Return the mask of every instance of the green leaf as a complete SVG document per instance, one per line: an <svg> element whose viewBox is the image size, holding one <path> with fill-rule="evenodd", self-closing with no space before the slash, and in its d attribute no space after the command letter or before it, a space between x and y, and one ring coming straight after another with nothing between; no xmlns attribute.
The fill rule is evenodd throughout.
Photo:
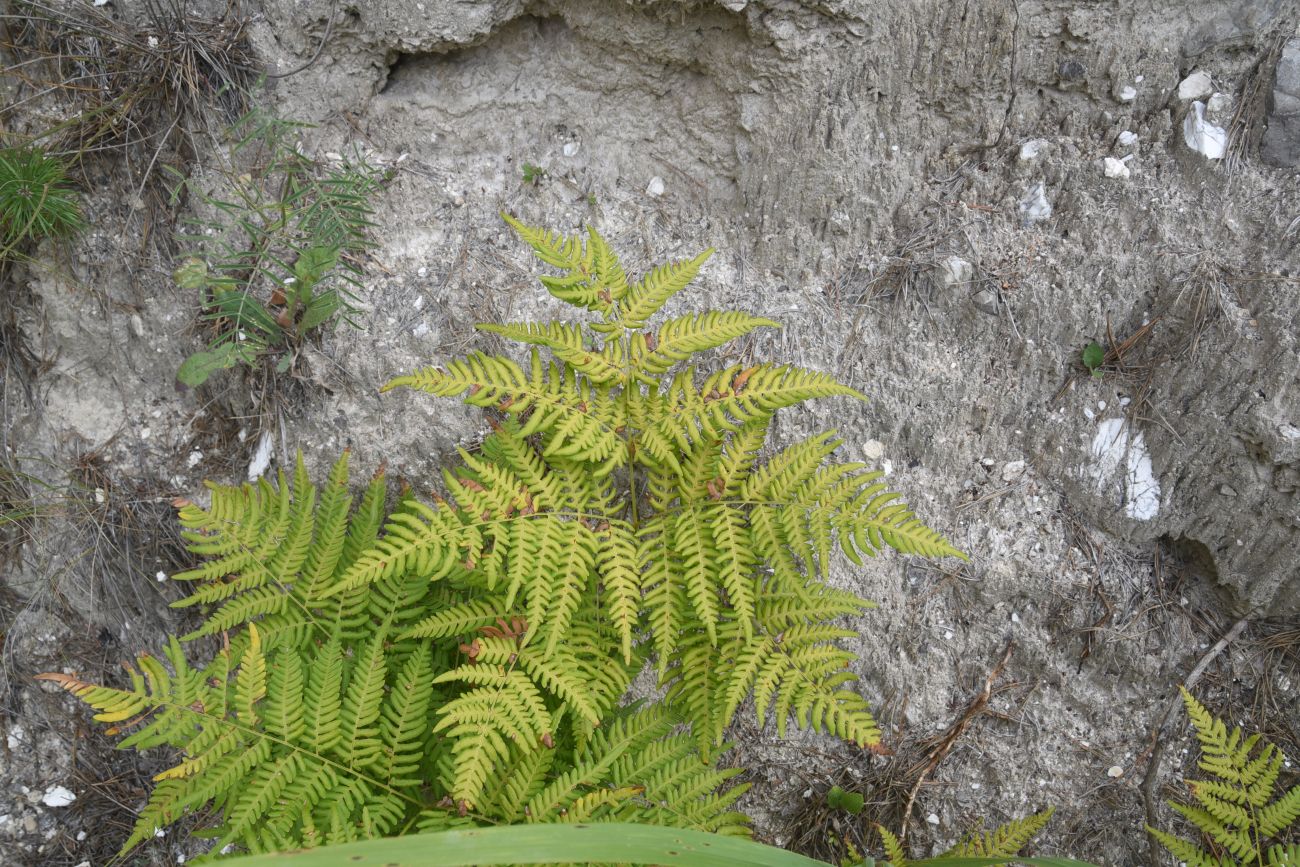
<svg viewBox="0 0 1300 867"><path fill-rule="evenodd" d="M837 785L832 787L827 796L827 805L834 809L839 809L854 815L859 815L864 808L864 797L861 793L850 792Z"/></svg>
<svg viewBox="0 0 1300 867"><path fill-rule="evenodd" d="M220 370L229 369L241 363L252 363L257 354L257 348L246 343L232 343L221 344L210 351L197 352L187 358L178 369L177 380L190 387L197 387L202 384L214 373Z"/></svg>
<svg viewBox="0 0 1300 867"><path fill-rule="evenodd" d="M339 248L334 246L316 246L302 251L294 265L294 274L298 282L299 292L305 292L318 283L337 264L339 256Z"/></svg>
<svg viewBox="0 0 1300 867"><path fill-rule="evenodd" d="M353 867L358 864L397 867L473 867L479 865L611 862L637 864L676 865L680 867L826 867L823 862L752 841L693 830L619 823L527 825L455 830L354 843L302 851L232 859L228 863L242 867L276 867L283 864L298 867Z"/></svg>
<svg viewBox="0 0 1300 867"><path fill-rule="evenodd" d="M308 303L301 322L300 331L304 333L327 322L341 309L342 305L337 293L332 290L312 297Z"/></svg>
<svg viewBox="0 0 1300 867"><path fill-rule="evenodd" d="M180 288L190 290L200 290L206 287L209 281L209 269L206 261L196 257L189 257L175 271L173 276Z"/></svg>
<svg viewBox="0 0 1300 867"><path fill-rule="evenodd" d="M1082 364L1095 376L1101 375L1099 369L1104 361L1105 354L1103 348L1095 341L1088 344L1082 351Z"/></svg>

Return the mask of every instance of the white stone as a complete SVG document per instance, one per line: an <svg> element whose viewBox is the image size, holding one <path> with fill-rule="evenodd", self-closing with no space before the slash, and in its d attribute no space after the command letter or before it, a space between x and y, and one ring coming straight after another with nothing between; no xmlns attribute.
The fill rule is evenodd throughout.
<svg viewBox="0 0 1300 867"><path fill-rule="evenodd" d="M1232 102L1231 96L1221 93L1216 92L1211 96L1207 102L1207 111L1211 113L1217 113L1222 112L1231 106Z"/></svg>
<svg viewBox="0 0 1300 867"><path fill-rule="evenodd" d="M249 482L256 482L269 469L273 452L273 440L270 431L263 431L249 465L247 478Z"/></svg>
<svg viewBox="0 0 1300 867"><path fill-rule="evenodd" d="M60 807L72 804L76 799L76 795L71 791L65 787L56 785L48 789L41 797L41 802L45 805L51 807Z"/></svg>
<svg viewBox="0 0 1300 867"><path fill-rule="evenodd" d="M1052 207L1046 196L1045 183L1039 182L1028 189L1024 197L1019 204L1019 209L1023 223L1026 227L1048 219L1052 216Z"/></svg>
<svg viewBox="0 0 1300 867"><path fill-rule="evenodd" d="M1091 450L1095 462L1091 472L1100 492L1105 493L1117 483L1122 493L1125 512L1129 518L1142 521L1153 519L1159 511L1161 492L1159 481L1155 475L1151 458L1140 431L1130 434L1124 419L1108 419L1100 422Z"/></svg>
<svg viewBox="0 0 1300 867"><path fill-rule="evenodd" d="M1119 100L1123 102L1130 102L1137 98L1137 89L1131 86L1124 86L1119 92Z"/></svg>
<svg viewBox="0 0 1300 867"><path fill-rule="evenodd" d="M872 439L863 444L862 449L865 459L872 461L878 460L884 455L884 444L877 440Z"/></svg>
<svg viewBox="0 0 1300 867"><path fill-rule="evenodd" d="M168 577L165 572L160 570L161 571L156 572L155 577L156 581L160 582L165 582Z"/></svg>
<svg viewBox="0 0 1300 867"><path fill-rule="evenodd" d="M1138 138L1137 134L1129 130L1125 130L1120 133L1118 137L1118 143L1123 146L1130 146L1136 143Z"/></svg>
<svg viewBox="0 0 1300 867"><path fill-rule="evenodd" d="M192 450L187 457L187 465L190 469L195 467L202 461L204 454L198 450Z"/></svg>
<svg viewBox="0 0 1300 867"><path fill-rule="evenodd" d="M1126 163L1122 160L1107 156L1104 160L1104 173L1106 177L1117 179L1126 179L1130 177L1131 173Z"/></svg>
<svg viewBox="0 0 1300 867"><path fill-rule="evenodd" d="M1210 74L1204 70L1196 70L1183 79L1178 88L1179 99L1185 101L1202 99L1208 96L1213 92L1213 88Z"/></svg>
<svg viewBox="0 0 1300 867"><path fill-rule="evenodd" d="M957 285L965 285L970 283L974 274L974 269L971 263L959 257L952 256L943 260L940 264L941 277L945 288Z"/></svg>
<svg viewBox="0 0 1300 867"><path fill-rule="evenodd" d="M422 278L427 277L428 273L428 268L424 266L420 266L416 273L418 277Z"/></svg>
<svg viewBox="0 0 1300 867"><path fill-rule="evenodd" d="M1114 765L1109 768L1107 772L1108 777L1113 778L1120 778L1124 773L1122 766Z"/></svg>
<svg viewBox="0 0 1300 867"><path fill-rule="evenodd" d="M940 820L936 813L929 813L926 818L927 823L938 826L940 824Z"/></svg>
<svg viewBox="0 0 1300 867"><path fill-rule="evenodd" d="M562 152L565 157L573 157L580 151L580 143L573 141L563 144Z"/></svg>
<svg viewBox="0 0 1300 867"><path fill-rule="evenodd" d="M8 729L7 736L7 746L10 751L18 749L21 745L25 737L25 731L21 725L15 724Z"/></svg>
<svg viewBox="0 0 1300 867"><path fill-rule="evenodd" d="M1031 161L1037 158L1049 143L1046 139L1032 139L1023 143L1020 149L1019 158L1022 161Z"/></svg>
<svg viewBox="0 0 1300 867"><path fill-rule="evenodd" d="M1195 100L1184 121L1184 138L1188 147L1210 159L1221 159L1226 152L1227 134L1223 128L1210 123L1204 118L1205 104Z"/></svg>
<svg viewBox="0 0 1300 867"><path fill-rule="evenodd" d="M646 194L652 197L659 197L663 195L666 189L664 179L659 176L654 176L650 181L646 189Z"/></svg>
<svg viewBox="0 0 1300 867"><path fill-rule="evenodd" d="M1024 475L1027 463L1023 460L1018 460L1004 464L1001 474L1003 480L1009 482L1013 481Z"/></svg>

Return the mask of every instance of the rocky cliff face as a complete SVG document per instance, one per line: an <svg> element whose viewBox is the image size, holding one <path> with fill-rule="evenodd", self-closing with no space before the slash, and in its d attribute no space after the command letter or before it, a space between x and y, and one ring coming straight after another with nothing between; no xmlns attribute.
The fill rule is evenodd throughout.
<svg viewBox="0 0 1300 867"><path fill-rule="evenodd" d="M220 405L173 389L172 374L195 340L184 330L194 303L167 280L168 261L142 276L103 265L116 219L109 192L96 202L103 221L68 268L33 268L27 335L42 356L59 359L13 424L16 452L62 457L79 440L118 478L158 477L178 494L195 490L201 473L243 473L261 412L280 463L301 446L319 466L350 445L358 467L380 462L424 488L454 445L472 440L481 419L453 405L375 395L388 375L475 346L471 323L549 311L532 278L536 270L496 216L503 209L562 230L593 222L636 265L717 246L692 306L732 306L784 321L786 329L733 350L831 370L873 398L866 408L828 403L784 422L789 436L837 427L852 457L880 463L923 515L972 555L971 566L947 571L894 559L839 577L882 605L861 627L864 681L903 756L947 723L1011 638L1017 647L983 733L952 754L920 799L923 843L949 841L978 815L1003 816L1056 802L1059 851L1124 864L1144 856L1142 779L1152 738L1177 684L1237 616L1300 616L1300 175L1296 170L1296 3L1279 0L1167 0L1103 5L1067 0L680 2L676 0L265 0L249 31L273 69L307 68L273 83L270 96L284 115L320 123L303 140L313 154L360 147L398 170L381 203L380 248L363 291L362 329L337 331L307 360L308 386L270 412L233 383ZM820 739L779 744L771 733L740 731L740 757L761 784L750 806L768 837L791 839L790 819L826 777L845 772L862 787L887 793L887 772ZM67 591L82 616L137 650L126 623L150 620L155 591L106 607L91 581ZM1300 680L1230 648L1228 682L1294 707ZM33 601L52 561L78 570L52 542L9 582ZM1106 353L1094 375L1079 360L1092 340ZM152 568L124 577L150 587ZM224 405L249 415L217 420ZM544 173L525 184L524 163Z"/></svg>

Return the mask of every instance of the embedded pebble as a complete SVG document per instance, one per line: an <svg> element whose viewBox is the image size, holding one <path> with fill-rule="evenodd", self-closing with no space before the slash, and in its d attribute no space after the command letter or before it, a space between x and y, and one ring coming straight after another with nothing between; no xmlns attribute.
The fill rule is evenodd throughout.
<svg viewBox="0 0 1300 867"><path fill-rule="evenodd" d="M1130 146L1137 142L1138 137L1137 134L1129 130L1125 130L1120 133L1118 137L1118 143L1123 146Z"/></svg>
<svg viewBox="0 0 1300 867"><path fill-rule="evenodd" d="M1029 188L1019 204L1019 210L1022 218L1022 222L1026 227L1050 218L1052 214L1052 207L1046 196L1045 184L1041 182Z"/></svg>
<svg viewBox="0 0 1300 867"><path fill-rule="evenodd" d="M1104 158L1104 173L1107 178L1125 179L1129 178L1131 174L1130 170L1126 163L1122 160L1111 157Z"/></svg>
<svg viewBox="0 0 1300 867"><path fill-rule="evenodd" d="M1119 91L1119 100L1123 102L1130 102L1136 99L1137 93L1136 87L1126 86Z"/></svg>
<svg viewBox="0 0 1300 867"><path fill-rule="evenodd" d="M418 268L416 273L418 277L422 278L427 277L428 273L428 267L422 266Z"/></svg>
<svg viewBox="0 0 1300 867"><path fill-rule="evenodd" d="M940 820L936 813L929 813L926 818L926 822L932 825L936 825L940 824Z"/></svg>
<svg viewBox="0 0 1300 867"><path fill-rule="evenodd" d="M202 461L204 456L202 452L198 450L192 450L187 457L187 466L190 468L194 468Z"/></svg>
<svg viewBox="0 0 1300 867"><path fill-rule="evenodd" d="M1224 129L1205 120L1205 104L1195 100L1184 121L1184 138L1188 147L1210 159L1221 159L1226 151L1227 135Z"/></svg>
<svg viewBox="0 0 1300 867"><path fill-rule="evenodd" d="M974 274L974 269L971 263L959 257L953 256L947 258L940 263L940 269L943 285L949 287L956 285L970 284Z"/></svg>
<svg viewBox="0 0 1300 867"><path fill-rule="evenodd" d="M1125 773L1121 766L1116 765L1110 767L1107 772L1108 777L1113 778L1119 778Z"/></svg>
<svg viewBox="0 0 1300 867"><path fill-rule="evenodd" d="M1026 468L1026 463L1023 459L1006 463L1002 469L1001 476L1004 481L1010 482L1023 476Z"/></svg>
<svg viewBox="0 0 1300 867"><path fill-rule="evenodd" d="M167 574L163 571L158 571L155 575L156 581L160 582L165 582L168 578Z"/></svg>
<svg viewBox="0 0 1300 867"><path fill-rule="evenodd" d="M1211 96L1207 102L1207 111L1211 113L1217 113L1225 111L1231 104L1232 100L1230 96L1216 92Z"/></svg>
<svg viewBox="0 0 1300 867"><path fill-rule="evenodd" d="M564 144L562 152L565 157L573 157L579 152L580 144L572 141Z"/></svg>
<svg viewBox="0 0 1300 867"><path fill-rule="evenodd" d="M1024 142L1020 148L1019 157L1020 161L1031 161L1037 158L1049 143L1046 139L1034 139Z"/></svg>
<svg viewBox="0 0 1300 867"><path fill-rule="evenodd" d="M666 189L664 179L659 176L654 176L650 181L646 189L646 194L652 197L659 197L663 195Z"/></svg>
<svg viewBox="0 0 1300 867"><path fill-rule="evenodd" d="M1190 74L1179 83L1178 90L1179 99L1185 101L1202 99L1213 92L1213 88L1210 74L1204 70L1197 70Z"/></svg>
<svg viewBox="0 0 1300 867"><path fill-rule="evenodd" d="M56 785L48 789L41 797L41 802L45 805L51 807L60 807L70 805L76 800L76 795L71 791L65 787Z"/></svg>
<svg viewBox="0 0 1300 867"><path fill-rule="evenodd" d="M862 449L864 456L868 460L874 461L880 459L884 453L884 444L876 439L872 439L863 444Z"/></svg>

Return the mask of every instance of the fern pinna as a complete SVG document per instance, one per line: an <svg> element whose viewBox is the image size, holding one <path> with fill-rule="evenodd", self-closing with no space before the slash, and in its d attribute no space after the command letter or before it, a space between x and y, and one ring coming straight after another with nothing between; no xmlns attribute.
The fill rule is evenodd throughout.
<svg viewBox="0 0 1300 867"><path fill-rule="evenodd" d="M1240 728L1228 729L1224 722L1213 715L1185 689L1179 688L1199 741L1201 756L1197 767L1212 778L1186 781L1196 804L1168 803L1195 826L1210 845L1208 852L1196 843L1148 826L1148 831L1179 860L1192 867L1300 867L1300 845L1284 843L1280 837L1300 819L1300 784L1283 793L1276 788L1286 761L1276 745L1261 742L1260 734L1245 736Z"/></svg>
<svg viewBox="0 0 1300 867"><path fill-rule="evenodd" d="M751 696L760 721L795 722L870 747L881 738L837 640L856 634L835 624L871 604L825 583L837 550L857 563L886 547L931 557L962 555L922 522L865 465L827 462L840 442L827 432L760 459L774 412L816 397L863 396L822 373L769 363L702 372L691 357L775 322L740 312L687 313L649 329L650 319L693 279L709 254L659 267L633 283L598 233L567 239L511 222L542 260L564 272L542 280L554 297L592 314L586 328L566 322L490 325L483 328L534 347L525 362L480 352L391 382L487 408L493 432L444 476L445 494L425 503L406 494L388 511L382 473L353 509L343 459L318 493L299 464L293 482L213 489L210 508L182 507L190 547L207 562L176 578L197 583L185 604L207 606L207 620L187 639L221 634L224 650L203 669L191 669L174 643L161 661L144 656L129 689L110 689L51 674L114 723L139 725L128 744L179 746L186 758L163 777L130 842L207 803L220 809L219 837L255 850L397 833L455 823L626 819L734 832L743 830L726 772L712 768L734 713ZM667 700L649 711L620 709L621 698L646 662L653 664Z"/></svg>

